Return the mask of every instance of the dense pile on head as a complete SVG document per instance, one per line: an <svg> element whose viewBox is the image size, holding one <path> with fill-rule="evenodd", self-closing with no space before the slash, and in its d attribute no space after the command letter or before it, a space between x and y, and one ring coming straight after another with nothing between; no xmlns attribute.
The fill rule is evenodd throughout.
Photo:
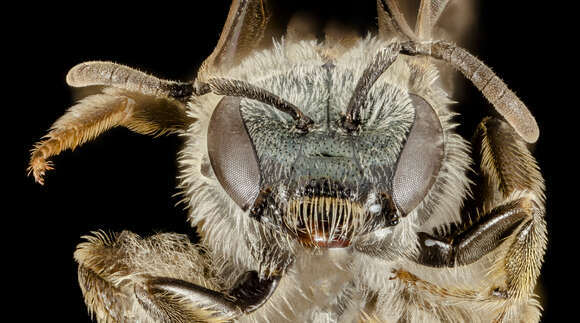
<svg viewBox="0 0 580 323"><path fill-rule="evenodd" d="M184 178L190 194L196 223L216 222L210 231L226 229L222 222L233 222L252 226L246 219L257 219L261 225L292 241L315 247L346 247L365 235L398 225L403 217L411 214L414 220L417 207L429 203L428 195L441 172L447 174L450 168L463 168L465 162L460 158L451 165L442 165L451 158L446 156L443 144L446 131L451 128L445 93L433 86L437 76L435 71L421 60L399 56L384 73L380 73L359 101L360 122L354 130L344 127L344 121L351 103L361 79L368 77L368 70L390 43L367 37L339 57L322 56L326 45L315 42L279 43L274 49L251 56L220 78L238 80L250 87L264 92L263 96L273 95L295 107L310 120L307 129L300 129L298 120L260 97L208 96L191 104L191 116L203 122L192 127L189 145L184 151ZM209 199L214 202L211 216L198 209ZM464 184L457 180L444 183L459 187L462 193ZM444 191L442 183L438 183L439 194Z"/></svg>

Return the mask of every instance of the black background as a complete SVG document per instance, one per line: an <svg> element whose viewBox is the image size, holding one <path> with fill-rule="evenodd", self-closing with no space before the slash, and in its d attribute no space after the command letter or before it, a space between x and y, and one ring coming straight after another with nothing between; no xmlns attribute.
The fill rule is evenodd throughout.
<svg viewBox="0 0 580 323"><path fill-rule="evenodd" d="M166 231L191 233L183 206L174 206L178 201L175 176L177 172L176 154L181 144L178 137L153 138L135 134L123 128L111 130L89 144L54 158L56 169L48 174L45 186L36 185L26 174L29 150L55 120L72 104L75 93L66 86L64 79L68 70L77 63L90 60L110 60L140 69L165 79L189 80L216 43L230 6L227 0L187 4L167 2L151 4L105 3L62 5L34 5L20 4L18 10L4 12L17 18L9 24L3 23L4 45L3 52L10 57L4 61L5 74L3 124L4 140L11 149L2 159L11 163L2 170L16 183L6 185L5 203L9 206L4 214L4 266L9 268L7 292L15 303L27 305L30 310L21 312L28 319L54 318L60 321L89 322L88 317L76 279L76 267L72 255L81 236L98 229L109 231L131 230L143 235ZM577 222L571 189L566 187L578 179L571 178L576 138L573 127L566 124L576 106L568 98L575 92L568 89L566 75L573 75L573 65L566 41L573 40L573 29L565 28L565 8L524 7L528 2L485 1L478 10L479 20L466 46L498 73L529 107L539 123L542 135L534 150L546 180L549 245L541 278L545 312L543 322L554 322L557 316L566 312L566 302L576 274L572 262L576 257L573 229ZM479 119L491 110L489 106L475 89L467 85L460 97L461 131L471 133ZM367 21L374 16L374 1L357 1L348 6L311 1L310 5L340 20Z"/></svg>

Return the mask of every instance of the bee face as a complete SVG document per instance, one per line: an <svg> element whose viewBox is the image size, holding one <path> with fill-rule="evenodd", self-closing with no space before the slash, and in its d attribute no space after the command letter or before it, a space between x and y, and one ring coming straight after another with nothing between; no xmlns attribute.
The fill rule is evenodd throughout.
<svg viewBox="0 0 580 323"><path fill-rule="evenodd" d="M73 87L102 86L101 93L88 96L70 108L32 149L29 172L42 185L45 173L53 168L50 158L67 149L74 149L117 125L145 135L178 134L187 140L179 156L181 190L200 240L193 243L186 234L160 233L144 239L129 231L108 235L98 231L87 237L75 252L81 289L89 310L99 322L122 321L165 322L268 321L310 322L317 321L539 322L541 310L534 291L547 243L544 181L529 148L539 137L539 128L528 108L488 66L464 49L441 37L451 30L438 23L450 1L420 1L413 29L406 19L409 13L395 0L376 0L377 34L364 37L329 25L317 41L318 30L301 30L301 20L289 19L284 38L277 38L269 0L234 0L216 47L191 81L168 81L126 66L106 61L84 62L72 68L65 79ZM447 64L469 80L498 113L481 121L473 135L471 145L455 131L454 111L450 105L451 75L436 62ZM458 9L470 1L457 1Z"/></svg>
<svg viewBox="0 0 580 323"><path fill-rule="evenodd" d="M288 115L259 100L226 96L220 101L211 118L208 134L208 149L210 160L218 179L230 197L251 216L288 233L306 246L323 247L347 247L357 237L381 228L397 225L401 218L413 210L429 190L440 167L441 148L437 143L441 136L441 126L433 108L422 98L390 82L388 75L377 81L367 94L357 92L356 85L372 63L373 55L364 55L356 66L342 62L301 61L273 75L254 81L254 85L278 96L297 106L313 122L306 131L298 128L296 122ZM349 102L356 95L365 96L360 99L361 123L355 131L344 128L343 123ZM422 152L431 165L410 165L409 160L404 158L404 148Z"/></svg>

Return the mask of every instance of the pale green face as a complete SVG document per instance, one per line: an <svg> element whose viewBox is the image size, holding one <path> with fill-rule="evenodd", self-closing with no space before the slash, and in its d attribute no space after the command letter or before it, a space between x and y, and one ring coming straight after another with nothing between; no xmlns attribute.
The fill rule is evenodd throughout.
<svg viewBox="0 0 580 323"><path fill-rule="evenodd" d="M226 173L239 166L231 165L217 171L222 186L226 181L230 188L226 190L242 208L247 208L256 219L290 233L305 245L319 247L347 247L356 236L399 223L399 219L410 209L410 205L398 205L395 195L402 196L401 200L416 204L431 186L433 174L425 176L420 169L418 181L411 173L411 185L405 186L406 179L397 193L394 186L401 186L396 176L404 148L416 121L416 105L423 106L437 131L430 133L440 135L441 127L436 115L426 101L380 79L373 86L362 102L360 127L355 131L347 131L341 124L357 82L355 72L347 66L325 65L292 68L256 81L251 84L274 94L296 106L313 121L307 131L297 129L295 120L289 115L261 101L247 98L229 99L227 111L239 109L236 115L241 131L229 135L238 138L247 138L249 149L239 150L245 144L242 140L230 148L243 154L242 159L252 159L248 178L256 182L250 187L236 175L230 175L229 182ZM429 145L430 135L429 131L419 139L419 145ZM419 159L422 150L419 146Z"/></svg>
<svg viewBox="0 0 580 323"><path fill-rule="evenodd" d="M294 129L295 122L286 114L280 112L259 101L243 99L241 103L242 116L256 150L262 171L264 183L271 185L282 182L290 184L295 182L326 178L336 182L347 183L355 190L362 185L372 185L384 190L390 190L390 182L397 159L414 118L414 110L407 93L390 85L377 83L369 95L363 109L363 120L360 131L348 133L341 126L341 118L345 114L348 102L353 92L356 81L347 66L330 66L325 65L309 71L299 70L290 70L260 81L257 85L274 93L294 104L305 114L313 120L314 124L306 134Z"/></svg>

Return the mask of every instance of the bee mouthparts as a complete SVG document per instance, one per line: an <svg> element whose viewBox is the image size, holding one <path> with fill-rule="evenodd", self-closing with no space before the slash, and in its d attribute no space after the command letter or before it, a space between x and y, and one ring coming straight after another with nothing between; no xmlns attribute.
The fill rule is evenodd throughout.
<svg viewBox="0 0 580 323"><path fill-rule="evenodd" d="M344 248L349 246L353 237L365 231L365 223L364 210L361 204L350 200L336 197L316 196L311 197L307 196L298 197L289 201L284 219L284 223L289 232L298 238L298 239L304 246L323 248Z"/></svg>

